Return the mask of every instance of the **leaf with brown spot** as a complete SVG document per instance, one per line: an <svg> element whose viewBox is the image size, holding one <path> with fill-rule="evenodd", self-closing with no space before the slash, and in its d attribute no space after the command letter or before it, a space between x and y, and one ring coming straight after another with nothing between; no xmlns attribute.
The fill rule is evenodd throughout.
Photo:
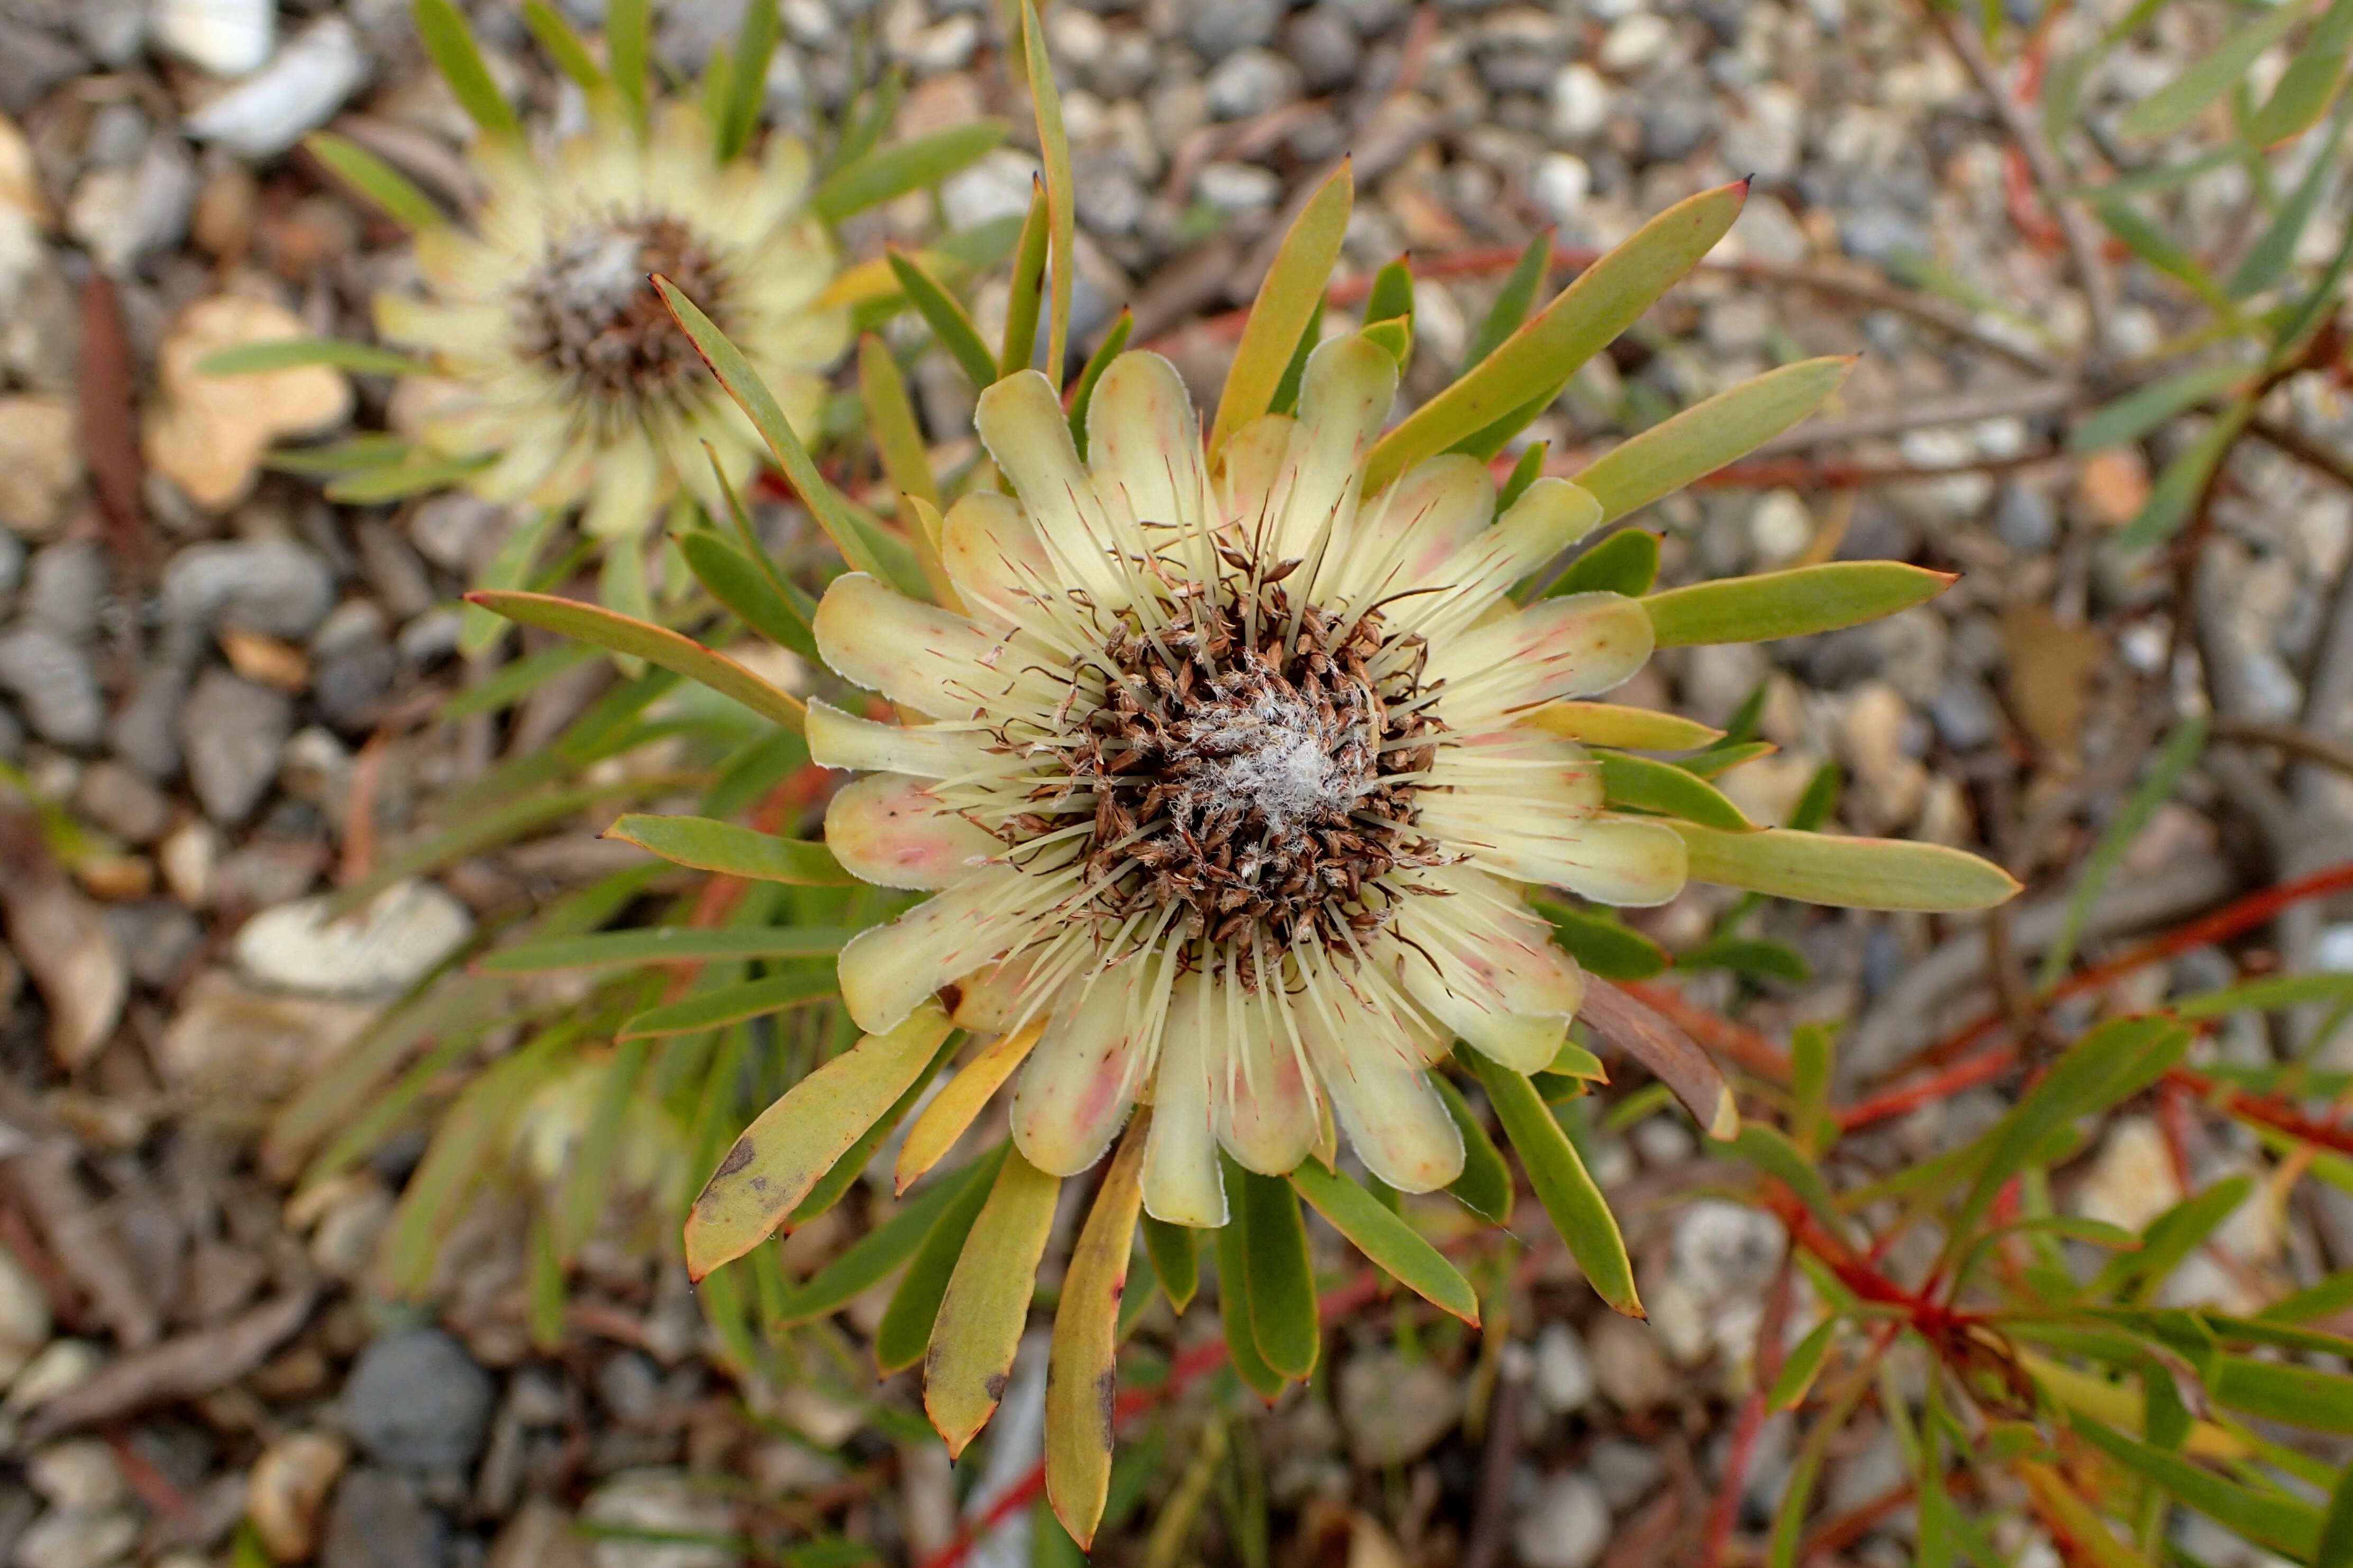
<svg viewBox="0 0 2353 1568"><path fill-rule="evenodd" d="M935 1005L925 1005L888 1034L871 1036L816 1069L763 1112L737 1141L693 1204L684 1231L689 1274L698 1281L718 1267L749 1251L771 1235L860 1136L903 1094L933 1058L951 1027L945 1013Z"/></svg>
<svg viewBox="0 0 2353 1568"><path fill-rule="evenodd" d="M1082 1550L1089 1547L1105 1506L1112 1461L1117 1321L1141 1201L1140 1175L1148 1111L1133 1121L1103 1181L1070 1262L1055 1319L1046 1387L1045 1476L1049 1499L1063 1526Z"/></svg>
<svg viewBox="0 0 2353 1568"><path fill-rule="evenodd" d="M1578 1016L1604 1040L1641 1063L1674 1094L1710 1138L1725 1142L1739 1135L1740 1120L1730 1087L1712 1060L1687 1034L1661 1015L1608 982L1588 974Z"/></svg>
<svg viewBox="0 0 2353 1568"><path fill-rule="evenodd" d="M924 1404L927 1415L946 1444L952 1459L962 1452L997 1407L1026 1325L1038 1268L1050 1228L1060 1180L1039 1171L1010 1149L955 1265L936 1318L924 1360Z"/></svg>

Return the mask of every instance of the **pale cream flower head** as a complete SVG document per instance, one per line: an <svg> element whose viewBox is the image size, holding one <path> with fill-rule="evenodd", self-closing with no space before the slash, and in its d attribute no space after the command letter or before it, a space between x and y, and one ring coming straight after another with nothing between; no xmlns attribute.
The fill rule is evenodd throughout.
<svg viewBox="0 0 2353 1568"><path fill-rule="evenodd" d="M824 373L849 343L849 319L820 300L836 269L836 248L822 222L807 209L810 153L797 138L772 135L760 157L718 162L709 116L691 102L659 104L643 136L617 98L596 100L586 127L538 157L514 140L482 137L471 156L486 193L470 231L441 226L418 236L416 258L427 292L379 296L376 326L386 342L427 351L441 381L422 423L425 444L447 458L484 460L465 482L485 499L560 510L585 506L584 531L605 538L642 532L682 483L715 512L725 506L702 444L710 443L731 486L750 479L763 447L751 424L711 376L647 279L658 272L694 299L751 360L798 434L812 435L825 394Z"/></svg>
<svg viewBox="0 0 2353 1568"><path fill-rule="evenodd" d="M1553 1061L1585 992L1582 973L1523 902L1517 883L1554 884L1609 904L1659 904L1683 886L1685 843L1665 824L1610 816L1594 762L1538 722L1547 703L1609 690L1636 672L1652 652L1652 626L1639 603L1602 592L1515 605L1509 591L1599 522L1597 501L1567 481L1539 479L1503 510L1486 465L1461 454L1427 459L1372 498L1361 495L1366 456L1393 402L1398 366L1385 348L1353 334L1324 344L1308 361L1296 416L1269 416L1241 428L1210 467L1189 395L1166 361L1138 351L1113 362L1092 398L1083 460L1050 383L1030 371L983 394L976 427L1017 495L968 494L945 516L941 553L965 614L918 603L860 574L836 580L816 616L817 643L838 673L932 722L892 726L811 704L807 740L820 763L876 772L835 796L825 837L842 865L866 880L938 895L843 950L839 978L855 1022L880 1034L944 991L961 1023L985 1034L1041 1029L1011 1101L1013 1138L1027 1161L1055 1176L1092 1165L1140 1101L1152 1103L1142 1194L1152 1215L1199 1227L1226 1222L1219 1148L1248 1169L1282 1174L1345 1133L1369 1171L1401 1191L1431 1191L1460 1174L1463 1141L1428 1072L1455 1039L1522 1073Z"/></svg>

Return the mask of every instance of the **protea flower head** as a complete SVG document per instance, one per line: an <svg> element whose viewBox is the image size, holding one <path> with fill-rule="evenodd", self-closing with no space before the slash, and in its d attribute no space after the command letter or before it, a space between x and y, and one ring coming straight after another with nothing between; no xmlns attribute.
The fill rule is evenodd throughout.
<svg viewBox="0 0 2353 1568"><path fill-rule="evenodd" d="M1142 1100L1155 1107L1142 1158L1142 1205L1157 1219L1202 1227L1226 1223L1219 1149L1249 1170L1282 1176L1343 1133L1368 1171L1401 1192L1430 1192L1460 1175L1464 1144L1426 1071L1457 1039L1516 1072L1543 1070L1560 1051L1584 979L1519 893L1531 881L1615 904L1660 904L1683 888L1687 850L1672 827L1609 812L1596 763L1543 726L1547 704L1609 690L1650 658L1651 622L1633 599L1595 592L1515 606L1509 591L1599 521L1595 498L1561 479L1539 479L1499 514L1495 479L1469 455L1432 458L1373 498L1361 493L1366 456L1393 402L1398 362L1359 334L1324 343L1308 361L1296 417L1271 414L1240 430L1212 473L1188 394L1171 364L1149 352L1121 355L1094 392L1082 463L1054 389L1034 370L997 382L980 399L977 428L1017 493L975 492L946 513L941 554L965 614L920 604L862 574L837 579L816 616L818 645L836 672L934 721L902 728L813 705L808 741L819 763L877 771L833 797L826 839L843 866L866 880L939 896L850 943L839 960L844 1002L860 1027L881 1035L944 992L964 1027L1036 1038L1010 1101L1014 1144L1032 1166L1058 1177L1092 1166Z"/></svg>
<svg viewBox="0 0 2353 1568"><path fill-rule="evenodd" d="M825 389L824 374L849 342L848 315L817 304L836 269L836 248L823 223L807 208L811 154L796 137L772 134L758 157L719 158L711 116L691 102L657 103L643 132L621 99L594 98L586 127L541 153L514 137L480 137L469 154L484 195L469 227L437 226L416 241L421 292L381 294L375 303L376 326L386 342L424 352L436 382L419 423L423 440L438 457L467 464L463 483L485 499L562 512L577 508L586 534L611 540L649 529L681 485L720 505L706 442L732 484L749 477L762 447L756 431L708 376L647 279L660 273L687 292L743 347L797 429L812 429Z"/></svg>
<svg viewBox="0 0 2353 1568"><path fill-rule="evenodd" d="M976 430L993 462L944 515L910 497L912 566L896 572L786 432L770 437L851 561L804 623L808 643L839 677L895 705L896 721L789 697L685 639L530 594L475 596L514 618L607 639L803 728L815 762L862 773L830 800L822 849L700 819L628 818L613 831L688 865L807 884L850 879L932 896L839 949L839 996L864 1037L805 1077L743 1131L689 1211L685 1260L699 1279L835 1200L970 1035L975 1047L906 1129L896 1169L902 1191L931 1173L1008 1083L1011 1138L917 1194L930 1216L875 1341L884 1371L923 1362L926 1412L955 1453L987 1422L1008 1382L1063 1179L1102 1169L1060 1293L1046 1394L1048 1494L1075 1540L1091 1539L1108 1486L1121 1298L1140 1217L1157 1280L1179 1307L1193 1292L1196 1231L1214 1230L1234 1369L1269 1395L1314 1369L1319 1340L1301 1197L1384 1269L1443 1310L1476 1321L1472 1288L1377 1192L1452 1190L1478 1212L1500 1216L1511 1196L1479 1112L1448 1079L1472 1077L1583 1270L1611 1307L1641 1315L1623 1237L1548 1103L1606 1076L1571 1022L1653 1071L1715 1138L1741 1130L1731 1088L1696 1044L1562 952L1531 888L1620 906L1663 903L1694 878L1825 903L1908 909L1978 908L2016 891L2004 873L1957 850L1757 827L1705 779L1750 752L1690 720L1591 700L1631 677L1661 645L1781 637L1853 624L1933 597L1950 579L1902 563L1843 563L1687 588L1545 592L1548 565L1599 528L1797 423L1837 386L1844 361L1804 361L1697 405L1567 478L1538 477L1539 448L1499 483L1489 461L1569 377L1700 258L1737 216L1744 186L1703 193L1654 219L1402 422L1389 427L1411 301L1400 268L1372 292L1390 312L1306 353L1349 208L1345 171L1308 202L1262 288L1208 433L1176 370L1152 353L1098 353L1071 396L1033 368L985 378ZM672 289L681 321L733 390L761 408L743 359Z"/></svg>

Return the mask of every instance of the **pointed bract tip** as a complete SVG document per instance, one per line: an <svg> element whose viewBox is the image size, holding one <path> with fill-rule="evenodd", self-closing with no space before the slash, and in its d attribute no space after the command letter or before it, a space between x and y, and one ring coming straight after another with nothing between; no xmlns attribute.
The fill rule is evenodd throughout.
<svg viewBox="0 0 2353 1568"><path fill-rule="evenodd" d="M1741 1130L1741 1119L1733 1097L1728 1089L1722 1092L1714 1116L1707 1129L1708 1137L1718 1142L1730 1142L1737 1137Z"/></svg>

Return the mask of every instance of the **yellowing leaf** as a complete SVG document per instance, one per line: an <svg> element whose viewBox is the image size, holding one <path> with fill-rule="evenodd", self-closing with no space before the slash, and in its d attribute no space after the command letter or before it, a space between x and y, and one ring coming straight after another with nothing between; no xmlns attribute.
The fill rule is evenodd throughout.
<svg viewBox="0 0 2353 1568"><path fill-rule="evenodd" d="M987 1422L1000 1401L1028 1316L1038 1268L1050 1227L1060 1180L1039 1171L1013 1149L1008 1154L948 1281L924 1358L923 1398L926 1414L955 1458Z"/></svg>
<svg viewBox="0 0 2353 1568"><path fill-rule="evenodd" d="M1644 751L1686 751L1703 748L1723 738L1723 732L1678 715L1619 704L1590 701L1556 701L1534 710L1525 720L1535 727L1555 737L1591 744Z"/></svg>
<svg viewBox="0 0 2353 1568"><path fill-rule="evenodd" d="M1051 300L1049 321L1049 374L1058 390L1061 387L1073 295L1075 230L1075 193L1070 151L1059 95L1036 5L1021 0L1021 40L1039 141L1049 210Z"/></svg>
<svg viewBox="0 0 2353 1568"><path fill-rule="evenodd" d="M1601 501L1604 524L1631 512L1744 456L1806 418L1840 386L1854 363L1852 356L1828 356L1797 363L1767 373L1702 402L1631 437L1575 476L1572 480Z"/></svg>
<svg viewBox="0 0 2353 1568"><path fill-rule="evenodd" d="M1689 875L1694 879L1822 905L1859 909L1954 911L1989 908L2014 897L2021 886L2008 873L1978 857L1942 846L1911 841L1841 837L1778 828L1736 835L1679 821L1671 824L1689 847Z"/></svg>
<svg viewBox="0 0 2353 1568"><path fill-rule="evenodd" d="M1353 165L1345 160L1307 202L1283 240L1254 300L1212 425L1208 448L1213 460L1235 431L1266 413L1296 347L1321 312L1326 282L1339 254L1353 205Z"/></svg>
<svg viewBox="0 0 2353 1568"><path fill-rule="evenodd" d="M807 887L847 887L858 884L821 843L781 837L742 826L702 817L630 814L618 818L602 837L634 844L674 864L745 879Z"/></svg>
<svg viewBox="0 0 2353 1568"><path fill-rule="evenodd" d="M1049 1500L1066 1531L1083 1551L1090 1546L1104 1509L1110 1479L1116 1392L1115 1358L1120 1306L1140 1209L1145 1111L1131 1123L1099 1189L1070 1262L1054 1321L1045 1396L1045 1479Z"/></svg>
<svg viewBox="0 0 2353 1568"><path fill-rule="evenodd" d="M1833 563L1694 584L1651 595L1641 601L1651 616L1656 647L1758 641L1815 634L1877 619L1935 597L1956 579L1952 576L1894 561Z"/></svg>
<svg viewBox="0 0 2353 1568"><path fill-rule="evenodd" d="M690 1275L698 1280L721 1265L744 1255L768 1237L856 1141L914 1081L949 1032L948 1016L935 1004L925 1004L892 1032L861 1039L854 1047L818 1068L762 1113L731 1148L690 1210L685 1231L685 1255Z"/></svg>
<svg viewBox="0 0 2353 1568"><path fill-rule="evenodd" d="M582 602L538 593L482 591L466 595L468 603L517 622L561 633L683 676L796 732L803 728L806 709L800 700L769 683L744 666L672 630Z"/></svg>
<svg viewBox="0 0 2353 1568"><path fill-rule="evenodd" d="M830 966L765 977L714 989L635 1015L623 1023L615 1038L619 1041L695 1033L831 999L837 987Z"/></svg>
<svg viewBox="0 0 2353 1568"><path fill-rule="evenodd" d="M1043 1019L991 1043L963 1068L936 1094L911 1127L902 1143L894 1171L895 1189L902 1194L939 1162L964 1134L995 1092L1023 1062L1042 1034L1045 1025Z"/></svg>
<svg viewBox="0 0 2353 1568"><path fill-rule="evenodd" d="M1714 246L1738 216L1748 190L1746 180L1699 194L1653 217L1628 241L1595 263L1482 362L1382 437L1368 457L1364 492L1372 494L1424 458L1443 452L1538 397L1552 395L1582 363L1620 334Z"/></svg>

